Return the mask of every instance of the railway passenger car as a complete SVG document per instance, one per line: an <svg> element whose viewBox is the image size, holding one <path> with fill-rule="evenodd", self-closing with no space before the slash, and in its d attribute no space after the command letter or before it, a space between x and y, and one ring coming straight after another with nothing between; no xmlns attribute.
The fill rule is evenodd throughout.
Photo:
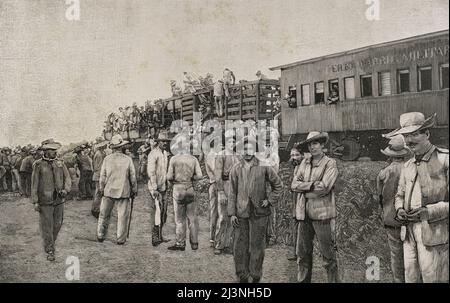
<svg viewBox="0 0 450 303"><path fill-rule="evenodd" d="M449 100L449 32L446 30L356 49L269 68L273 70L281 70L280 86L282 96L286 95L295 101L288 105L284 103L281 110L282 134L289 137L288 147L305 137L310 130L328 131L330 135L330 152L348 160L353 160L366 155L372 159L382 159L379 150L385 147L386 141L381 139L382 134L399 127L399 117L403 112L416 111L422 112L427 116L437 112L437 124L431 133L433 142L448 148Z"/></svg>

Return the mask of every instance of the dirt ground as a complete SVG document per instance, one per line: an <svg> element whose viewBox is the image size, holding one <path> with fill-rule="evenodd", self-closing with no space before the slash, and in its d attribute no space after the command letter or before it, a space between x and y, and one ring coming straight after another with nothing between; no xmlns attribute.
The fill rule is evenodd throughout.
<svg viewBox="0 0 450 303"><path fill-rule="evenodd" d="M209 245L209 225L204 205L200 209L199 249L193 252L188 245L185 252L173 252L166 249L173 244L175 231L172 207L169 207L168 223L162 233L172 241L155 248L151 244L152 210L145 187L141 184L140 193L135 201L129 241L123 246L115 245L115 234L117 217L114 211L107 239L102 243L95 242L97 221L90 213L91 201L77 201L71 200L66 203L64 221L56 246L56 262L47 262L42 246L38 223L38 215L27 198L18 197L11 194L1 194L0 202L0 282L67 282L65 275L67 267L66 260L69 256L76 256L80 262L80 282L177 282L181 283L194 282L236 282L232 255L214 255ZM292 247L281 245L275 245L266 249L262 282L296 282L296 262L286 260ZM365 269L348 263L343 257L339 259L341 282L365 282ZM313 282L326 282L326 274L316 253L313 272ZM389 282L390 276L381 270L381 281Z"/></svg>

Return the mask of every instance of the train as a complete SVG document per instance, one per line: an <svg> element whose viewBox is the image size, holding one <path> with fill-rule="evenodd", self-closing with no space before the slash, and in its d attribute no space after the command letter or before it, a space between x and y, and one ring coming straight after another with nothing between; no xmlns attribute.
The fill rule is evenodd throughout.
<svg viewBox="0 0 450 303"><path fill-rule="evenodd" d="M225 116L217 119L222 120L273 120L277 114L276 101L282 96L281 109L279 116L279 153L282 160L287 160L290 148L296 143L304 139L311 130L328 131L330 138L326 150L331 156L349 161L365 158L373 160L384 160L385 156L379 152L388 143L381 135L399 127L399 116L404 112L419 111L429 116L437 112L437 122L432 131L432 139L435 144L448 148L449 62L449 31L445 30L383 43L268 68L273 71L280 70L282 76L278 79L263 79L252 81L243 81L230 87L231 98L225 105ZM169 126L172 120L182 119L192 124L194 112L201 111L205 101L213 104L213 87L162 100L164 105L161 114L162 125ZM134 132L130 139L136 142L142 142L148 134L144 132Z"/></svg>

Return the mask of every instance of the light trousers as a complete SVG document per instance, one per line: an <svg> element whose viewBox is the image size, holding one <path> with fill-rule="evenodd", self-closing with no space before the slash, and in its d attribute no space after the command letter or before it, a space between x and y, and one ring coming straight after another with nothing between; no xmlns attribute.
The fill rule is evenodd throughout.
<svg viewBox="0 0 450 303"><path fill-rule="evenodd" d="M405 267L405 279L406 283L418 283L422 282L427 283L449 283L449 274L448 243L446 244L435 246L424 246L422 239L422 225L420 221L416 223L412 223L407 226L407 237L403 243Z"/></svg>
<svg viewBox="0 0 450 303"><path fill-rule="evenodd" d="M100 208L100 213L98 221L97 234L98 238L104 239L107 233L111 215L111 214L115 204L117 208L118 219L117 224L117 243L125 243L128 231L129 214L130 208L130 198L118 198L118 199L107 197L103 197Z"/></svg>

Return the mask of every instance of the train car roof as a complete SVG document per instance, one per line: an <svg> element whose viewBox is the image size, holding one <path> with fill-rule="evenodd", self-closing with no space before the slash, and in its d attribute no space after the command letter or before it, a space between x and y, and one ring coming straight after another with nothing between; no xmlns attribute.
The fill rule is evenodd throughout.
<svg viewBox="0 0 450 303"><path fill-rule="evenodd" d="M362 52L370 49L387 46L394 45L401 43L410 42L415 40L422 39L430 38L449 34L449 29L444 30L415 36L392 41L375 44L346 51L336 53L304 60L302 60L287 64L273 67L269 68L270 71L286 69L292 67L304 64L311 63L319 61L326 59Z"/></svg>

